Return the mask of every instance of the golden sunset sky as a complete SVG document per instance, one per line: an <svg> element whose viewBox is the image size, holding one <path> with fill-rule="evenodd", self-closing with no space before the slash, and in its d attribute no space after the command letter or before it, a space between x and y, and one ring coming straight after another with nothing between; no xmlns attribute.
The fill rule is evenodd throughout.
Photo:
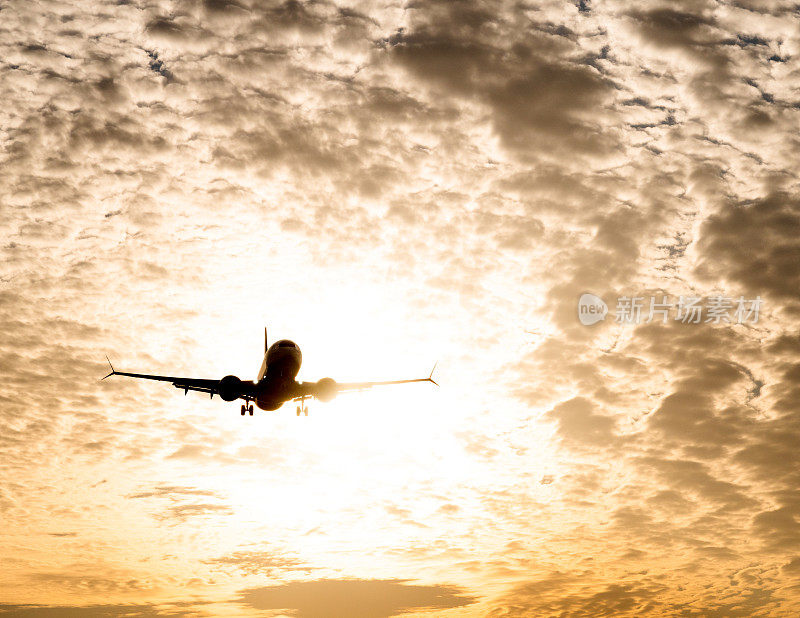
<svg viewBox="0 0 800 618"><path fill-rule="evenodd" d="M598 616L800 616L800 100L800 14L794 2L761 0L664 2L548 1L275 2L264 0L0 0L0 368L0 617L144 617L289 616L315 618ZM304 351L300 380L362 381L425 377L436 360L440 386L414 384L343 395L298 419L293 406L241 418L238 405L154 383L105 376L107 354L118 370L202 378L254 378L261 361L265 324L272 340L291 338ZM650 298L697 297L706 310L714 297L762 299L758 321L713 321L647 320ZM578 298L592 292L608 304L607 319L588 327L578 320ZM617 322L620 297L644 298L640 323Z"/></svg>

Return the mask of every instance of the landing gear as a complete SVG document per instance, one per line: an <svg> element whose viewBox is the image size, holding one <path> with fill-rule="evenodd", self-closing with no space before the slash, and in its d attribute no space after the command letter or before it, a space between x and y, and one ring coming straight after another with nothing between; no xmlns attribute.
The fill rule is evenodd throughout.
<svg viewBox="0 0 800 618"><path fill-rule="evenodd" d="M241 415L244 416L246 412L246 406L243 404L241 407Z"/></svg>
<svg viewBox="0 0 800 618"><path fill-rule="evenodd" d="M249 415L252 416L253 416L254 410L253 406L251 403L248 408Z"/></svg>
<svg viewBox="0 0 800 618"><path fill-rule="evenodd" d="M252 404L243 404L241 407L241 415L244 416L247 412L251 417L253 414L254 409Z"/></svg>
<svg viewBox="0 0 800 618"><path fill-rule="evenodd" d="M308 416L308 408L301 400L301 405L297 406L296 411L296 415L299 416L301 415L301 411L305 416Z"/></svg>

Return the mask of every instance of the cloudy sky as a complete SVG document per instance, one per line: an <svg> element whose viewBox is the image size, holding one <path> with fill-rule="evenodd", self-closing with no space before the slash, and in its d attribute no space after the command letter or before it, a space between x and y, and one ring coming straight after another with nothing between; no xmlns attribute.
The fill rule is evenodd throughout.
<svg viewBox="0 0 800 618"><path fill-rule="evenodd" d="M800 13L793 2L758 0L627 3L620 0L568 2L172 0L0 2L0 321L0 523L0 616L494 616L787 616L800 614L800 188L796 166L800 152ZM417 384L342 396L297 419L293 407L242 418L237 404L122 378L103 380L106 353L118 369L203 378L254 377L261 360L263 325L273 338L293 338L305 353L300 379L377 380L424 376L437 359L440 388ZM578 320L578 298L588 291L609 305L605 320L587 327ZM701 321L676 320L679 297L700 299ZM641 320L617 321L622 297L643 299ZM758 319L736 320L736 299L762 299ZM719 297L734 299L728 314L706 321ZM650 298L677 305L649 321Z"/></svg>

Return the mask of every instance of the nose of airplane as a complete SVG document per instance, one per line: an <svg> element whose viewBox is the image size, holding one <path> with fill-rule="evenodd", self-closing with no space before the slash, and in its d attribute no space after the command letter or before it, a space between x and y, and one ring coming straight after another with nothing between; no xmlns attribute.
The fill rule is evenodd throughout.
<svg viewBox="0 0 800 618"><path fill-rule="evenodd" d="M269 350L267 356L268 365L277 362L284 362L287 360L293 360L299 365L302 360L302 355L300 349L295 343L288 340L281 340L272 345Z"/></svg>

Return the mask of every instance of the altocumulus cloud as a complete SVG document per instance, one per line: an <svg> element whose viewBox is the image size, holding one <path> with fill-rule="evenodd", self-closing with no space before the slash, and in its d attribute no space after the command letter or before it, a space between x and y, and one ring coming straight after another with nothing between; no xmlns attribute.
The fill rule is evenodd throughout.
<svg viewBox="0 0 800 618"><path fill-rule="evenodd" d="M794 579L800 558L798 285L800 194L797 170L799 16L790 1L695 2L634 7L620 1L343 3L235 1L133 2L5 4L1 7L0 212L0 362L5 380L0 399L0 507L7 536L0 542L11 615L68 615L78 593L82 615L180 615L189 606L155 604L176 587L246 611L285 610L313 617L334 606L347 615L382 616L424 611L504 616L558 613L577 615L793 615L799 611ZM453 380L466 393L435 418L452 429L423 464L418 451L398 462L329 440L351 467L329 465L330 454L278 424L245 432L196 402L146 385L107 381L98 387L104 350L151 371L209 377L240 370L237 359L214 356L245 338L257 302L291 325L314 305L334 308L329 290L356 280L364 285L350 297L403 299L416 340L447 341ZM588 330L575 319L575 300L588 290L610 302L621 295L763 297L758 325L652 323L622 328L610 318ZM403 442L374 431L378 451L408 455ZM46 582L53 599L31 598L31 582ZM348 306L350 335L362 327ZM352 472L357 488L341 486Z"/></svg>
<svg viewBox="0 0 800 618"><path fill-rule="evenodd" d="M386 618L411 611L438 610L463 607L475 602L475 598L464 594L459 587L414 585L402 580L318 580L303 582L291 582L276 586L248 589L241 592L239 602L257 609L292 609L298 618L321 618L333 615L348 615L357 618Z"/></svg>

